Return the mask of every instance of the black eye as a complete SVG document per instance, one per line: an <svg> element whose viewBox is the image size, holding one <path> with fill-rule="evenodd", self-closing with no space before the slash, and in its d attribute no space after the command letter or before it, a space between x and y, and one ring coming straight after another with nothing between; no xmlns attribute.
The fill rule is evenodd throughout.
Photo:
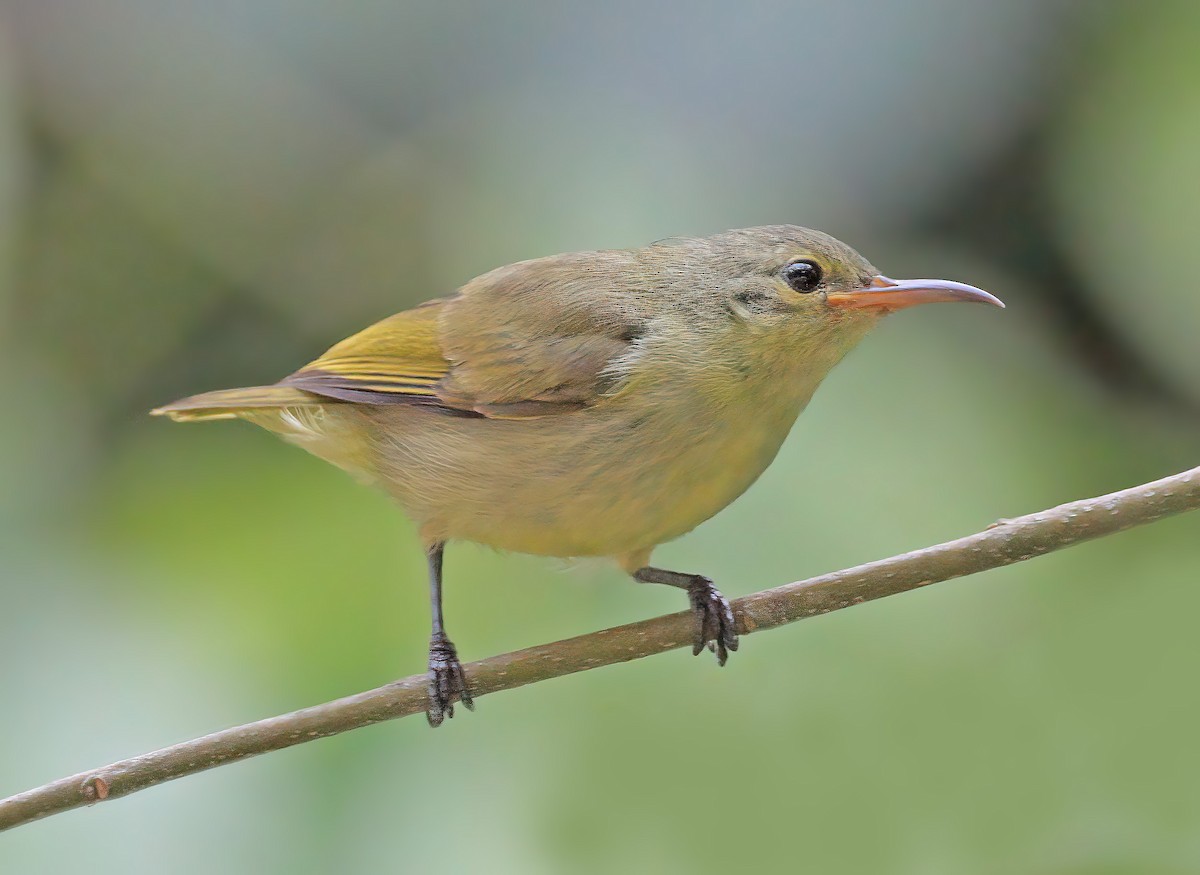
<svg viewBox="0 0 1200 875"><path fill-rule="evenodd" d="M791 263L784 268L782 274L785 281L795 291L801 293L810 293L820 284L823 275L821 268L811 260L802 260Z"/></svg>

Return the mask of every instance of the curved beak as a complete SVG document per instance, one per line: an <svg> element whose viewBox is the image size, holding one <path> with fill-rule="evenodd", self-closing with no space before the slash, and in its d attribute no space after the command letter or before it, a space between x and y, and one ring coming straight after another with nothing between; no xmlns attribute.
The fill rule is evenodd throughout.
<svg viewBox="0 0 1200 875"><path fill-rule="evenodd" d="M894 280L884 276L875 276L869 286L851 291L827 294L827 303L833 306L848 309L876 309L887 312L922 304L940 302L972 302L988 304L1002 308L1006 307L1000 300L987 292L973 286L948 280L926 279Z"/></svg>

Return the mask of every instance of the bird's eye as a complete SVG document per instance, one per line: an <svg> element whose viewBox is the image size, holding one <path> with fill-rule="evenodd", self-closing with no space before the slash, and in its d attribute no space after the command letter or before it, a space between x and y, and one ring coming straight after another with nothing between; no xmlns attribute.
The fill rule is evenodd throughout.
<svg viewBox="0 0 1200 875"><path fill-rule="evenodd" d="M811 260L800 260L787 265L784 269L782 274L785 281L794 291L801 293L808 293L814 291L820 283L823 275L820 267Z"/></svg>

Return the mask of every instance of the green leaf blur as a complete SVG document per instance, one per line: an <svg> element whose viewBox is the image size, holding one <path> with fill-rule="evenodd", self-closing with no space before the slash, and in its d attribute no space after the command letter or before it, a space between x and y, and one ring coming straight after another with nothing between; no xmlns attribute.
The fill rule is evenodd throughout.
<svg viewBox="0 0 1200 875"><path fill-rule="evenodd" d="M766 476L725 513L655 555L665 566L706 572L730 597L968 533L994 521L1197 465L1200 369L1191 239L1200 223L1200 71L1196 4L925 0L901 4L636 4L357 4L6 0L0 7L0 600L0 796L195 735L342 695L423 670L428 627L424 563L411 525L381 496L243 423L177 427L144 416L150 406L196 391L275 380L365 323L448 291L480 271L522 258L779 221L822 228L852 243L890 275L947 275L996 291L1010 309L938 308L895 315L832 374ZM680 652L485 698L435 733L415 718L317 742L31 825L0 837L0 872L770 872L1071 875L1184 873L1200 870L1195 618L1200 612L1200 519L1184 517L1048 557L753 636L724 670ZM612 567L558 563L451 545L446 609L463 658L472 659L681 608L677 593L633 584Z"/></svg>

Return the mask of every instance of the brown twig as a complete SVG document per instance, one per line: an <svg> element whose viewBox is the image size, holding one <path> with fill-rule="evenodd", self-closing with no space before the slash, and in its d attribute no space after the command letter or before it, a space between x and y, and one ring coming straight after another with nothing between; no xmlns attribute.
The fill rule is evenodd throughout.
<svg viewBox="0 0 1200 875"><path fill-rule="evenodd" d="M739 634L748 634L957 577L1013 563L1200 507L1200 467L1186 472L1101 497L1074 502L1023 517L1002 521L968 537L746 596L733 602ZM426 676L421 674L348 697L219 732L56 781L0 801L0 831L81 806L119 797L180 777L261 754L387 720L422 713L426 706ZM584 670L636 659L691 644L692 615L677 613L473 662L465 667L475 697Z"/></svg>

